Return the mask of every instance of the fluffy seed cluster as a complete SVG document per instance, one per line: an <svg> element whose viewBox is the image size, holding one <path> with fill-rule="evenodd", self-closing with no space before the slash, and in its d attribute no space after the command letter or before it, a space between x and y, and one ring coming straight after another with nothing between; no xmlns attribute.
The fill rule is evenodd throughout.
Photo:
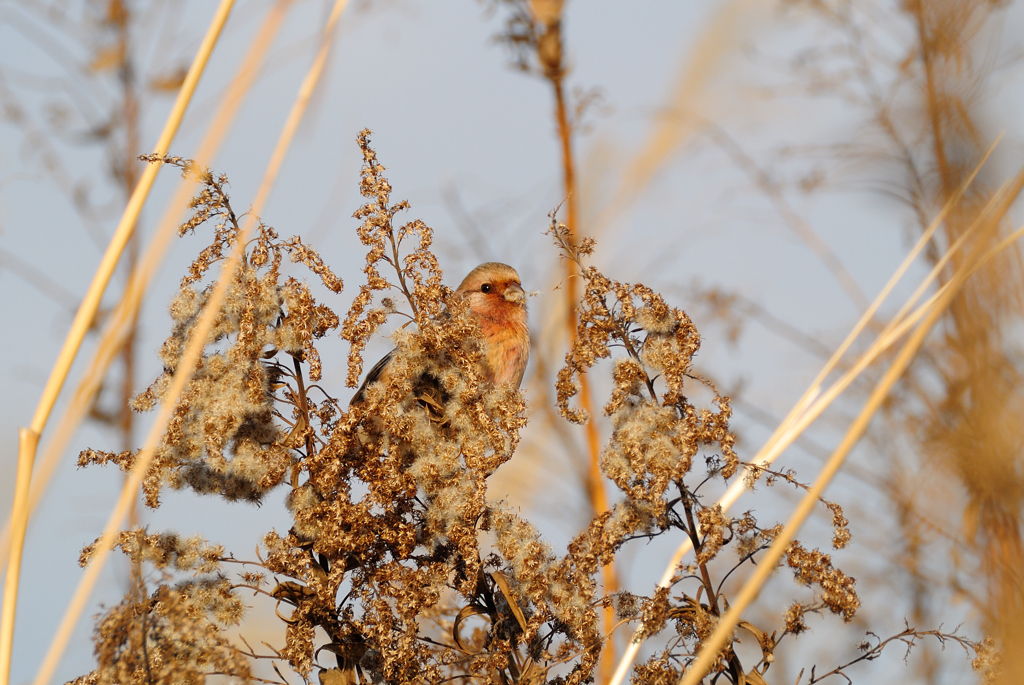
<svg viewBox="0 0 1024 685"><path fill-rule="evenodd" d="M366 279L350 308L342 328L342 335L350 343L348 387L357 387L363 364L362 352L370 338L395 310L389 297L378 307L370 308L375 293L399 290L405 295L417 324L436 318L453 292L442 284L442 272L430 248L432 241L432 230L420 220L414 220L395 229L394 220L398 212L409 209L407 200L391 204L391 186L383 174L385 167L380 164L369 142L370 130L364 129L356 139L364 160L360 181L360 192L368 201L355 212L354 217L363 221L357 230L360 240L368 249L364 271ZM402 257L403 242L412 235L418 237L418 245ZM379 270L384 264L397 274L397 285L393 285Z"/></svg>
<svg viewBox="0 0 1024 685"><path fill-rule="evenodd" d="M607 564L629 540L681 533L692 541L697 561L678 575L670 588L663 588L641 601L642 634L656 636L671 624L677 637L635 670L634 683L677 682L681 665L693 659L729 602L715 578L751 561L776 538L782 527L760 528L751 511L730 519L719 506L704 506L700 490L713 478L730 479L741 465L733 449L735 439L729 430L730 404L713 386L693 373L694 358L701 344L697 329L684 311L669 306L660 295L644 285L616 282L585 262L595 248L592 240L577 241L564 226L553 222L549 232L565 258L574 262L585 284L574 342L558 375L557 402L563 417L579 423L589 418L571 404L581 387L580 378L603 359L611 358L613 389L604 409L614 430L599 459L602 472L621 491L621 499L607 514L597 517L573 545ZM822 604L800 608L800 617L781 625L783 631L797 633L803 630L802 612L825 606L849 620L858 603L851 580L832 567L828 556L817 552L800 562L799 582L812 582L825 589ZM720 655L709 676L741 683L749 669L729 646ZM687 384L703 384L713 391L716 410L698 407L689 401ZM776 640L766 637L773 633L746 624L762 645L761 673L771 665ZM837 549L849 540L848 524L839 506L825 501L832 513ZM722 549L733 544L737 559L730 563L720 558ZM708 471L695 477L690 471L702 460Z"/></svg>
<svg viewBox="0 0 1024 685"><path fill-rule="evenodd" d="M728 398L714 392L714 409L695 406L687 397L689 383L703 383L691 371L701 340L691 319L644 285L615 282L583 262L595 246L555 225L552 233L566 257L577 262L586 284L575 339L557 381L559 410L572 422L588 418L571 404L584 374L621 349L609 366L614 386L604 408L613 432L601 455L601 469L621 493L616 507L595 517L562 553L547 545L533 523L486 496L489 477L514 454L525 419L524 396L511 385L492 385L483 374L479 323L448 286L431 249L432 230L419 220L396 226L395 217L408 203L391 203L391 187L364 130L357 139L363 158L358 236L367 249L365 280L343 320L302 281L282 272L285 256L305 267L333 294L343 285L313 249L262 224L234 275L199 367L176 408L145 481L146 503L156 507L164 488L184 488L230 500L260 501L272 488L287 488L288 521L263 537L257 561L240 562L197 537L134 530L123 533L117 543L134 565L133 588L96 626L98 669L76 682L201 682L214 673L251 681L250 662L270 661L284 684L281 667L322 683L555 683L577 685L591 681L607 636L600 626L599 609L614 605L620 617L663 644L634 674L634 683L672 683L712 631L728 602L721 582L736 566L749 563L778 535L779 527L761 528L750 511L734 519L702 501L703 484L737 472ZM182 233L213 223L213 241L193 262L171 306L172 331L160 351L166 370L133 402L136 410L152 409L163 397L212 290L210 271L235 246L239 226L225 189L228 181L179 158L163 158L202 183ZM694 544L695 561L679 569L670 589L601 597L597 576L630 541L662 535L685 536ZM350 347L346 383L357 386L367 342L395 317L407 319L393 336L386 381L370 384L345 406L325 390L317 341L338 327ZM822 588L824 605L848 618L857 607L852 580L833 568L827 556L794 546L789 557L799 580ZM282 623L282 638L264 650L230 643L223 630L241 619L240 591L273 603ZM749 669L729 646L719 656L711 676L738 683ZM133 466L137 452L85 451L79 463ZM761 674L771 664L775 633L748 625L762 646ZM804 614L820 607L800 605L781 629L800 633ZM150 592L143 569L152 569L159 578ZM223 570L228 563L241 567L231 582ZM833 509L837 527L846 528L840 508ZM691 473L703 462L707 474Z"/></svg>
<svg viewBox="0 0 1024 685"><path fill-rule="evenodd" d="M281 242L273 228L260 224L258 234L238 269L231 276L226 299L207 340L207 350L176 408L143 485L148 506L158 506L161 487L190 488L200 493L258 502L267 491L279 484L296 462L291 443L302 440L305 432L297 405L284 417L275 391L296 364L308 364L310 381L319 381L321 361L313 342L338 326L338 317L327 307L316 304L308 284L280 273L285 254L317 274L328 289L339 293L342 283L324 264L317 253L296 238ZM214 287L201 284L211 268L231 250L240 229L224 188L227 181L178 158L165 158L165 163L176 165L202 182L202 191L190 204L196 213L180 229L189 233L205 221L216 221L213 242L194 260L170 308L174 328L159 350L165 371L132 402L137 411L151 410L161 400ZM114 454L89 450L81 455L79 464L114 462L126 469L133 464L135 452ZM296 404L294 398L285 398L286 403Z"/></svg>
<svg viewBox="0 0 1024 685"><path fill-rule="evenodd" d="M265 567L301 586L278 594L293 606L284 652L299 673L310 671L317 649L314 627L324 631L340 672L387 682L428 682L500 672L512 680L541 677L554 664L582 652L569 680L580 683L592 671L598 642L591 576L577 575L542 543L533 526L486 500L486 479L512 455L525 421L523 396L511 386L493 387L482 378L479 333L463 302L441 283L441 273L430 250L431 230L419 221L395 229L391 220L405 204L390 205L390 188L364 131L358 140L364 156L361 190L369 202L354 215L363 222L358 233L368 248L366 282L346 316L342 334L351 344L349 384L357 382L365 342L398 308L391 302L371 309L373 294L394 289L404 296L415 328L396 332L386 383L371 384L301 465L308 478L288 499L295 523L288 536L268 535ZM498 550L487 555L480 547L481 530L493 530ZM487 627L465 635L462 624L468 616L482 617ZM424 638L422 625L427 617L448 631ZM394 285L384 279L377 267L383 263L395 273ZM345 596L339 610L323 611L326 602ZM402 241L415 235L418 246L406 255Z"/></svg>
<svg viewBox="0 0 1024 685"><path fill-rule="evenodd" d="M154 683L170 685L180 683L204 683L209 675L222 674L244 682L252 678L248 661L229 641L225 630L240 623L243 606L228 579L220 573L220 560L223 550L206 546L198 537L182 539L176 534L149 535L143 528L120 533L117 544L131 560L133 571L130 589L121 602L103 615L95 627L97 666L93 671L72 681L76 685L119 685L125 683ZM173 585L161 583L149 594L140 568L144 562L158 571L188 571L192 577ZM88 550L83 555L83 566L88 560Z"/></svg>

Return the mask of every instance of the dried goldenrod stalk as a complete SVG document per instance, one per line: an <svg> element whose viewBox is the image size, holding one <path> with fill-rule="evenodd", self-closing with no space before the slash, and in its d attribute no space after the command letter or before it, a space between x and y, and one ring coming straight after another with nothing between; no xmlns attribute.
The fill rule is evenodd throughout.
<svg viewBox="0 0 1024 685"><path fill-rule="evenodd" d="M130 590L121 602L103 615L95 627L97 666L94 671L73 681L81 685L112 685L124 683L203 683L208 675L221 674L245 681L252 677L247 659L226 639L225 628L239 624L244 607L228 578L221 573L222 548L208 547L198 536L184 539L175 534L151 535L139 528L120 533L117 544L129 558L135 570ZM144 562L158 571L191 572L191 577L173 585L161 583L148 595L145 582L139 571ZM92 550L92 545L82 553L82 566L87 563Z"/></svg>
<svg viewBox="0 0 1024 685"><path fill-rule="evenodd" d="M696 406L688 399L692 363L701 340L689 316L643 285L615 282L584 263L594 244L570 242L564 226L551 229L561 251L578 265L585 283L577 334L558 379L558 406L570 421L585 418L571 403L579 377L610 357L613 389L604 409L615 429L601 456L601 470L621 492L619 504L598 516L559 554L522 515L487 497L488 477L513 455L526 422L524 397L512 384L491 384L483 372L480 331L464 300L447 287L430 247L431 229L419 221L396 228L392 219L405 203L390 204L391 189L364 130L358 139L364 158L359 235L368 249L365 284L348 311L342 333L350 344L349 383L357 382L365 343L392 316L405 316L413 325L394 332L388 373L347 408L324 390L316 341L339 325L340 318L301 281L281 274L285 255L309 268L332 293L341 291L341 280L297 237L283 242L272 228L261 224L230 287L201 365L177 409L146 479L147 504L157 507L163 487L186 488L226 499L258 501L274 487L287 487L290 519L263 537L258 561L248 562L230 582L224 568L236 559L200 539L135 530L121 534L118 544L133 559L136 581L124 602L105 614L97 629L98 668L78 682L123 682L137 678L198 683L214 672L252 680L247 660L262 660L287 667L304 678L332 682L434 683L452 679L482 683L588 682L609 636L598 619L603 606L661 645L634 674L637 683L673 680L712 633L729 600L722 581L735 567L750 563L779 535L780 527L761 527L752 512L729 518L720 506L704 505L702 490L711 480L732 478L737 469L728 398L715 394L716 411ZM806 615L827 609L849 621L858 606L853 580L836 568L828 554L793 543L787 558L799 583L816 587L815 598L794 603L777 626L742 625L762 644L761 661L745 665L729 646L718 656L712 674L739 683L747 672L767 672L781 636L807 631ZM194 261L171 308L174 329L160 351L170 374L206 301L208 269L232 247L239 231L222 177L169 158L204 184L183 232L213 222L213 242ZM663 535L686 536L697 558L652 595L600 596L597 576L633 540ZM274 646L261 651L227 642L222 629L241 620L241 590L276 603L283 634ZM131 465L135 454L89 451L80 462ZM162 396L166 372L135 400L136 409L148 409ZM839 547L849 536L841 507L828 502ZM145 589L143 566L163 573L152 593ZM795 479L770 472L766 481ZM172 584L175 572L193 576ZM409 307L395 305L393 290Z"/></svg>

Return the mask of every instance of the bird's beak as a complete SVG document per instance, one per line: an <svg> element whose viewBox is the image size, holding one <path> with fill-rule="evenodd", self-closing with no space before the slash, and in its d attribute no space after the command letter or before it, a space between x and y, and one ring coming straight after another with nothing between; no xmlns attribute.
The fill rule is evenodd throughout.
<svg viewBox="0 0 1024 685"><path fill-rule="evenodd" d="M507 301L519 304L525 304L526 294L522 287L517 283L512 282L508 285L504 291L503 295L505 300Z"/></svg>

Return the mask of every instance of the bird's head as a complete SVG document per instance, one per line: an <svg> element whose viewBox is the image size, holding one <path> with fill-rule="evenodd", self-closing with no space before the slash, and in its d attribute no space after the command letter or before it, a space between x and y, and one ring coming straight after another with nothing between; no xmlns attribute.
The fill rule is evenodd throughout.
<svg viewBox="0 0 1024 685"><path fill-rule="evenodd" d="M525 316L526 294L521 285L519 276L515 269L505 264L494 262L488 262L478 266L467 275L456 291L468 302L470 310L473 314L487 319L511 316Z"/></svg>

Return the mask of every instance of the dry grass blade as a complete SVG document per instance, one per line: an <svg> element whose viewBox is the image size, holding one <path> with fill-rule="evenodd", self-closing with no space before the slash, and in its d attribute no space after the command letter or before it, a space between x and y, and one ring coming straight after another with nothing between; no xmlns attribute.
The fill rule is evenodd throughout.
<svg viewBox="0 0 1024 685"><path fill-rule="evenodd" d="M9 682L9 678L13 641L13 632L18 588L18 584L24 538L28 520L28 498L32 472L33 457L37 447L39 433L22 427L19 431L19 454L15 486L12 519L12 529L20 534L11 550L5 586L3 609L3 644L0 664L3 668L0 677L5 685Z"/></svg>
<svg viewBox="0 0 1024 685"><path fill-rule="evenodd" d="M179 214L191 196L194 183L187 178L179 187L170 201L145 255L131 276L122 299L112 313L101 335L97 350L63 415L60 419L33 473L32 488L28 504L28 517L32 514L45 491L70 440L89 410L109 368L122 346L130 328L130 322L137 316L142 300L166 253L168 245L177 230ZM279 0L266 17L226 94L194 158L199 167L208 165L216 155L256 77L293 0ZM11 523L9 518L0 537L0 563L6 562Z"/></svg>
<svg viewBox="0 0 1024 685"><path fill-rule="evenodd" d="M525 616L515 597L512 592L507 579L503 573L499 572L493 572L491 576L501 591L509 605L521 629L525 632L528 628Z"/></svg>
<svg viewBox="0 0 1024 685"><path fill-rule="evenodd" d="M221 308L234 272L240 262L245 246L257 223L257 217L268 196L284 158L324 68L333 32L348 0L337 0L325 27L323 43L313 64L307 74L280 136L247 220L241 229L232 252L226 261L202 317L196 326L188 345L154 420L153 426L129 476L97 546L95 553L66 610L57 633L34 681L34 685L45 685L50 679L97 580L119 529L123 524L153 457L156 445L166 428L166 424L202 353L205 341Z"/></svg>
<svg viewBox="0 0 1024 685"><path fill-rule="evenodd" d="M954 205L970 186L1000 141L1001 135L992 145L978 165L928 227L883 288L821 370L805 392L751 461L762 466L770 465L822 411L892 344L904 334L914 322L918 321L941 294L940 290L912 315L904 318L906 313L917 301L922 293L938 276L941 265L934 268L918 289L879 335L875 344L822 396L821 385L834 370L855 341L866 328L913 262L921 253ZM608 685L621 685L637 654L642 643L642 631L638 628ZM668 563L658 586L662 588L668 587L679 563L692 550L692 543L687 537L678 548ZM747 488L743 480L737 480L717 502L726 512ZM1011 241L1002 241L999 250L1009 245ZM982 260L992 258L993 253Z"/></svg>
<svg viewBox="0 0 1024 685"><path fill-rule="evenodd" d="M938 262L899 311L880 332L875 342L852 366L847 372L822 394L821 383L835 368L842 357L865 327L882 302L905 272L910 262L920 251L944 217L944 212L940 214L925 233L872 305L840 346L801 399L797 403L773 435L753 458L753 463L766 465L770 463L852 383L854 379L921 318L949 285L945 285L910 316L906 314L938 278L943 268L949 260L993 213L1000 215L1005 213L1008 200L1016 196L1024 183L1024 170L1014 180L1006 183L993 197L973 223ZM744 489L743 483L735 483L721 500L724 506L730 506ZM977 264L969 268L971 274L978 268ZM946 207L951 207L958 195Z"/></svg>
<svg viewBox="0 0 1024 685"><path fill-rule="evenodd" d="M860 439L874 415L886 400L892 388L914 359L928 334L944 313L969 277L981 266L982 260L995 256L996 252L990 249L979 259L962 262L950 280L943 288L923 319L878 383L841 442L778 536L759 563L756 571L743 587L702 648L695 661L679 681L679 685L696 685L704 676L738 623L743 612L757 596L763 584L774 571L783 554L852 449ZM1024 183L1024 171L1012 183L1006 184L981 214L990 216L989 221L1000 221ZM1002 241L999 245L1005 248L1010 242ZM989 212L994 204L997 211Z"/></svg>
<svg viewBox="0 0 1024 685"><path fill-rule="evenodd" d="M679 685L697 685L702 678L738 623L743 612L757 596L762 585L773 572L786 549L849 454L864 432L874 414L885 400L893 386L912 361L928 334L950 303L967 276L960 274L954 283L932 307L928 315L904 346L849 429L843 440L785 525L783 531L761 559L756 571L743 587L699 653L695 662L679 681Z"/></svg>
<svg viewBox="0 0 1024 685"><path fill-rule="evenodd" d="M607 207L601 210L592 227L591 235L598 237L639 198L658 173L685 142L699 132L699 118L687 115L704 114L713 119L707 110L709 85L713 84L721 74L723 61L740 50L740 46L746 38L741 26L758 8L756 4L743 0L734 0L719 5L717 12L686 59L685 65L672 89L667 107L672 114L659 117L647 139L629 164L616 191Z"/></svg>
<svg viewBox="0 0 1024 685"><path fill-rule="evenodd" d="M314 62L308 71L284 126L269 163L249 216L251 225L265 203L288 150L325 67L336 25L347 4L347 0L336 0L325 26L322 42Z"/></svg>
<svg viewBox="0 0 1024 685"><path fill-rule="evenodd" d="M29 428L33 435L31 440L22 442L32 447L19 453L19 470L27 475L18 482L23 490L16 492L12 523L16 518L20 527L12 526L11 551L5 583L3 614L0 620L0 684L7 685L9 680L20 566L20 559L28 517L29 490L36 446L86 333L96 314L106 287L134 229L138 216L159 171L159 164L146 167L135 189L86 295L76 315L57 361L51 373ZM186 77L155 148L155 154L166 154L235 1L222 0Z"/></svg>

